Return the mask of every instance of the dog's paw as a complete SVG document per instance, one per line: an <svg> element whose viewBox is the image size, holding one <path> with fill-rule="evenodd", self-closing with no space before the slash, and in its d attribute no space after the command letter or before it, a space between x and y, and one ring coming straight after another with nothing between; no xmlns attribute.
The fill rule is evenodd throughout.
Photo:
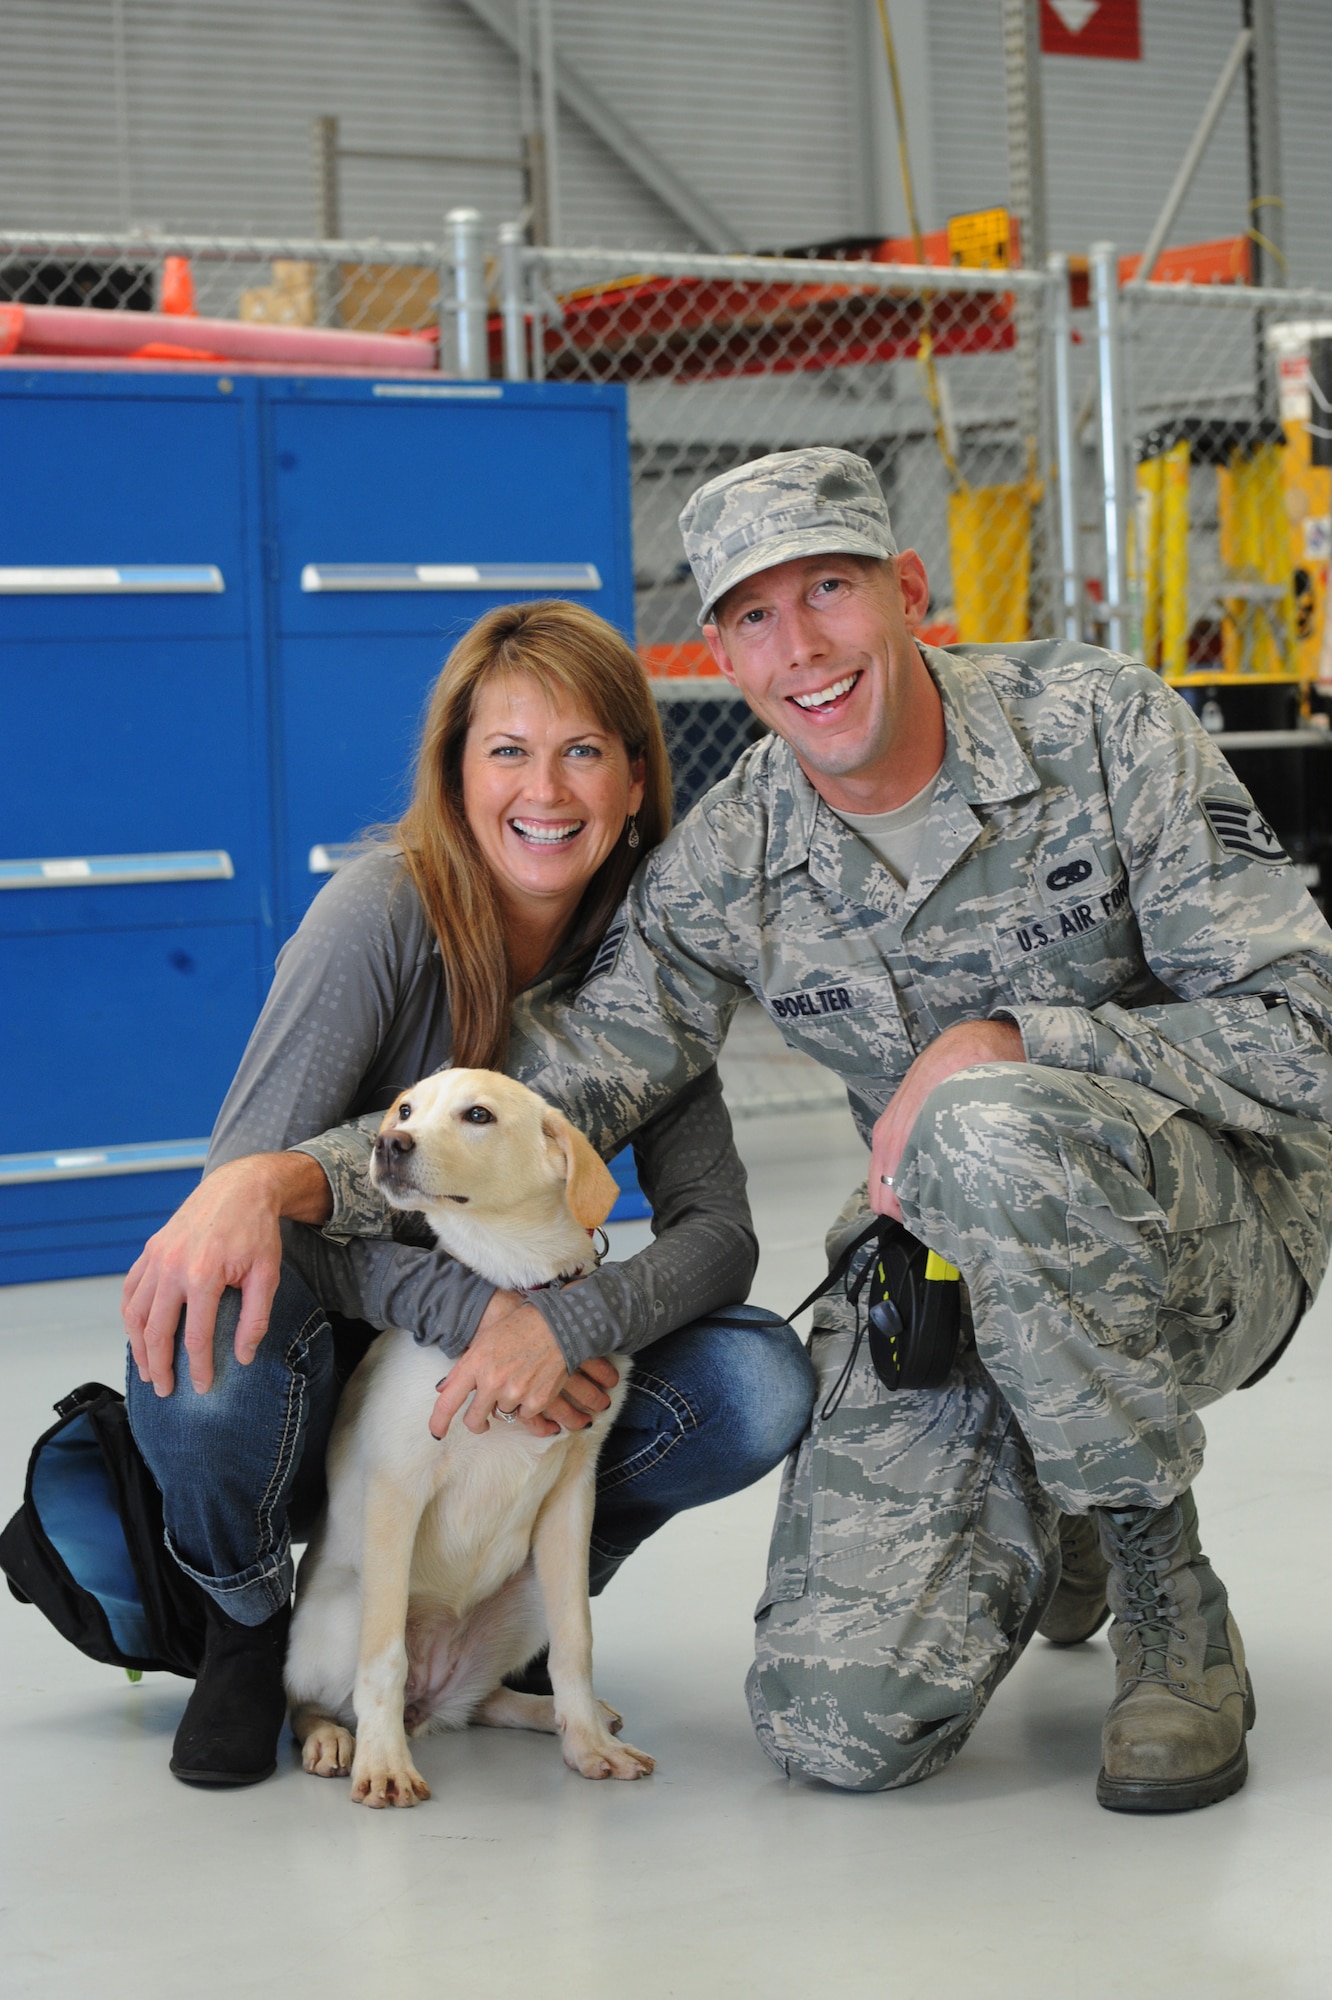
<svg viewBox="0 0 1332 2000"><path fill-rule="evenodd" d="M580 1738L576 1739L566 1732L563 1748L564 1762L584 1776L593 1779L635 1780L651 1774L655 1767L655 1759L630 1744L616 1741L612 1736Z"/></svg>
<svg viewBox="0 0 1332 2000"><path fill-rule="evenodd" d="M431 1796L429 1787L406 1755L399 1757L362 1757L358 1754L352 1768L351 1801L377 1809L392 1807L409 1808Z"/></svg>
<svg viewBox="0 0 1332 2000"><path fill-rule="evenodd" d="M346 1729L333 1721L327 1721L314 1727L305 1738L302 1747L302 1763L305 1770L314 1775L331 1778L347 1776L352 1771L356 1738Z"/></svg>
<svg viewBox="0 0 1332 2000"><path fill-rule="evenodd" d="M598 1704L606 1725L612 1735L619 1735L623 1728L623 1717L609 1703L599 1699Z"/></svg>

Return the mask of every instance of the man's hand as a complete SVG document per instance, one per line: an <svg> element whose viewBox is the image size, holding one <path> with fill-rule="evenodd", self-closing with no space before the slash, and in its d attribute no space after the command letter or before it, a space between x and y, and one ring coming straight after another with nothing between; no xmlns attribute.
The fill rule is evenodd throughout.
<svg viewBox="0 0 1332 2000"><path fill-rule="evenodd" d="M539 1312L513 1292L497 1291L485 1310L473 1340L445 1378L428 1424L432 1434L441 1440L470 1395L473 1400L462 1421L477 1435L486 1430L493 1409L516 1412L525 1428L538 1437L583 1428L609 1406L609 1393L620 1379L612 1361L600 1357L588 1361L570 1376L560 1346Z"/></svg>
<svg viewBox="0 0 1332 2000"><path fill-rule="evenodd" d="M894 1176L919 1111L933 1088L964 1069L997 1061L1025 1062L1022 1038L1014 1023L996 1020L977 1020L955 1024L943 1032L915 1059L873 1130L868 1196L872 1210L901 1222L901 1208L893 1189L883 1178Z"/></svg>
<svg viewBox="0 0 1332 2000"><path fill-rule="evenodd" d="M264 1335L281 1268L280 1219L323 1222L331 1211L331 1194L319 1163L304 1153L259 1154L225 1164L209 1175L147 1244L126 1278L122 1292L122 1314L139 1377L164 1397L172 1393L174 1344L182 1307L186 1314L185 1339L191 1383L200 1394L212 1387L215 1310L224 1289L235 1286L243 1295L235 1341L236 1360L250 1363Z"/></svg>

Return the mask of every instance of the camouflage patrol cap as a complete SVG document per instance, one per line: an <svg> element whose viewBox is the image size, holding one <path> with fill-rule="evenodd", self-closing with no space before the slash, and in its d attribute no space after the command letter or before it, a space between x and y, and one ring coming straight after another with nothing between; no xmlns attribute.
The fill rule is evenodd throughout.
<svg viewBox="0 0 1332 2000"><path fill-rule="evenodd" d="M685 549L703 599L698 624L706 624L718 600L738 582L788 560L809 555L843 553L885 558L898 553L886 505L874 471L865 459L841 448L818 446L770 454L735 467L704 484L691 497L678 519Z"/></svg>

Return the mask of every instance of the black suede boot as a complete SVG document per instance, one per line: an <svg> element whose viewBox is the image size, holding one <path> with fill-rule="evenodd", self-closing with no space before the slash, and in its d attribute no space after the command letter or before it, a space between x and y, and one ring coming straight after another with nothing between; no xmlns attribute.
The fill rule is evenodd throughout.
<svg viewBox="0 0 1332 2000"><path fill-rule="evenodd" d="M289 1605L258 1626L248 1627L233 1621L208 1598L206 1608L207 1640L199 1675L176 1734L170 1768L178 1780L193 1785L223 1788L249 1785L268 1778L276 1769L276 1751L287 1712L283 1675L291 1617Z"/></svg>

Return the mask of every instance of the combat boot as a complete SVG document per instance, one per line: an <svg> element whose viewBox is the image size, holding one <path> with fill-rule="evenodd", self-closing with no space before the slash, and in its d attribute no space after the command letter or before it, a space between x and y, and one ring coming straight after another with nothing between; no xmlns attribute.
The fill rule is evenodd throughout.
<svg viewBox="0 0 1332 2000"><path fill-rule="evenodd" d="M1107 1595L1115 1618L1108 1635L1117 1660L1116 1693L1103 1727L1103 1763L1097 1786L1098 1802L1108 1809L1129 1812L1173 1812L1211 1805L1241 1789L1247 1777L1246 1731L1254 1724L1255 1709L1239 1631L1229 1612L1226 1589L1201 1551L1193 1496L1188 1491L1165 1508L1097 1509L1100 1546L1108 1565Z"/></svg>
<svg viewBox="0 0 1332 2000"><path fill-rule="evenodd" d="M1070 1647L1088 1640L1103 1625L1111 1613L1106 1598L1107 1563L1101 1551L1096 1520L1090 1515L1061 1515L1059 1531L1061 1566L1060 1582L1045 1609L1037 1629L1039 1633L1057 1647Z"/></svg>

